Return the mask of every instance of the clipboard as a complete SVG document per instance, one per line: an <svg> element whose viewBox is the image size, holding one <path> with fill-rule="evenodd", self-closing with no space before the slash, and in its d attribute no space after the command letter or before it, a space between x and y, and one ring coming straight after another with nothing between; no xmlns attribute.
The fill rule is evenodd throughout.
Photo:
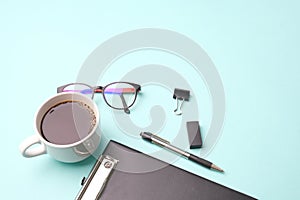
<svg viewBox="0 0 300 200"><path fill-rule="evenodd" d="M254 198L194 174L162 161L126 146L115 141L111 140L108 144L102 155L98 159L88 177L83 179L82 186L75 200L152 200L156 199L163 200L214 200L220 199L241 200L253 200Z"/></svg>

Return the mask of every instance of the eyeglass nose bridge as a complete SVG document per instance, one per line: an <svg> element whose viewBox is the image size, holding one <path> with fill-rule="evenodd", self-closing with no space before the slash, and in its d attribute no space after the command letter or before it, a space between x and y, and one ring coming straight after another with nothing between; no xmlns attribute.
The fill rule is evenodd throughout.
<svg viewBox="0 0 300 200"><path fill-rule="evenodd" d="M103 87L101 86L98 86L94 87L94 92L97 93L102 93L103 91Z"/></svg>

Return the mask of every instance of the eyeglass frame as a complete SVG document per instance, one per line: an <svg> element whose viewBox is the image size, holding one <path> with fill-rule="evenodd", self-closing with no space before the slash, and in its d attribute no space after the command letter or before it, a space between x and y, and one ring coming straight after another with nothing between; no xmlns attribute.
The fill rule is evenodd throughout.
<svg viewBox="0 0 300 200"><path fill-rule="evenodd" d="M135 83L119 81L120 82L113 82L108 84L104 86L97 86L93 87L85 83L76 82L72 83L71 83L57 87L57 93L62 93L65 88L71 85L83 85L88 87L92 89L92 94L91 99L93 99L95 93L102 93L103 98L107 105L112 108L118 110L124 110L124 112L128 114L130 113L129 108L132 107L136 100L137 96L137 95L141 90L141 85ZM118 84L118 83L131 85L135 89L134 94L135 95L134 98L133 102L128 106L124 101L123 92L120 96L123 104L123 108L115 107L109 104L105 96L105 92L104 94L103 90L104 92L106 88L114 84Z"/></svg>

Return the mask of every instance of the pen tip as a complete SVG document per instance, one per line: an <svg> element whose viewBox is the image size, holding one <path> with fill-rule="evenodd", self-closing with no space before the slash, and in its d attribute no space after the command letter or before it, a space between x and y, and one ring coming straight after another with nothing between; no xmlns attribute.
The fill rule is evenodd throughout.
<svg viewBox="0 0 300 200"><path fill-rule="evenodd" d="M212 163L211 168L220 172L224 173L224 170L217 166L213 164Z"/></svg>

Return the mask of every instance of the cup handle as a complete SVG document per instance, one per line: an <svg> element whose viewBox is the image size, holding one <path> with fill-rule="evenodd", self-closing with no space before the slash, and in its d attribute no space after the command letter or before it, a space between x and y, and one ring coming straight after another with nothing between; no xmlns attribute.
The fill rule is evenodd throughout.
<svg viewBox="0 0 300 200"><path fill-rule="evenodd" d="M28 158L44 154L46 153L46 148L45 144L42 143L39 138L36 134L29 137L22 142L19 148L21 153L23 156ZM35 144L41 144L36 147L33 147L32 146Z"/></svg>

